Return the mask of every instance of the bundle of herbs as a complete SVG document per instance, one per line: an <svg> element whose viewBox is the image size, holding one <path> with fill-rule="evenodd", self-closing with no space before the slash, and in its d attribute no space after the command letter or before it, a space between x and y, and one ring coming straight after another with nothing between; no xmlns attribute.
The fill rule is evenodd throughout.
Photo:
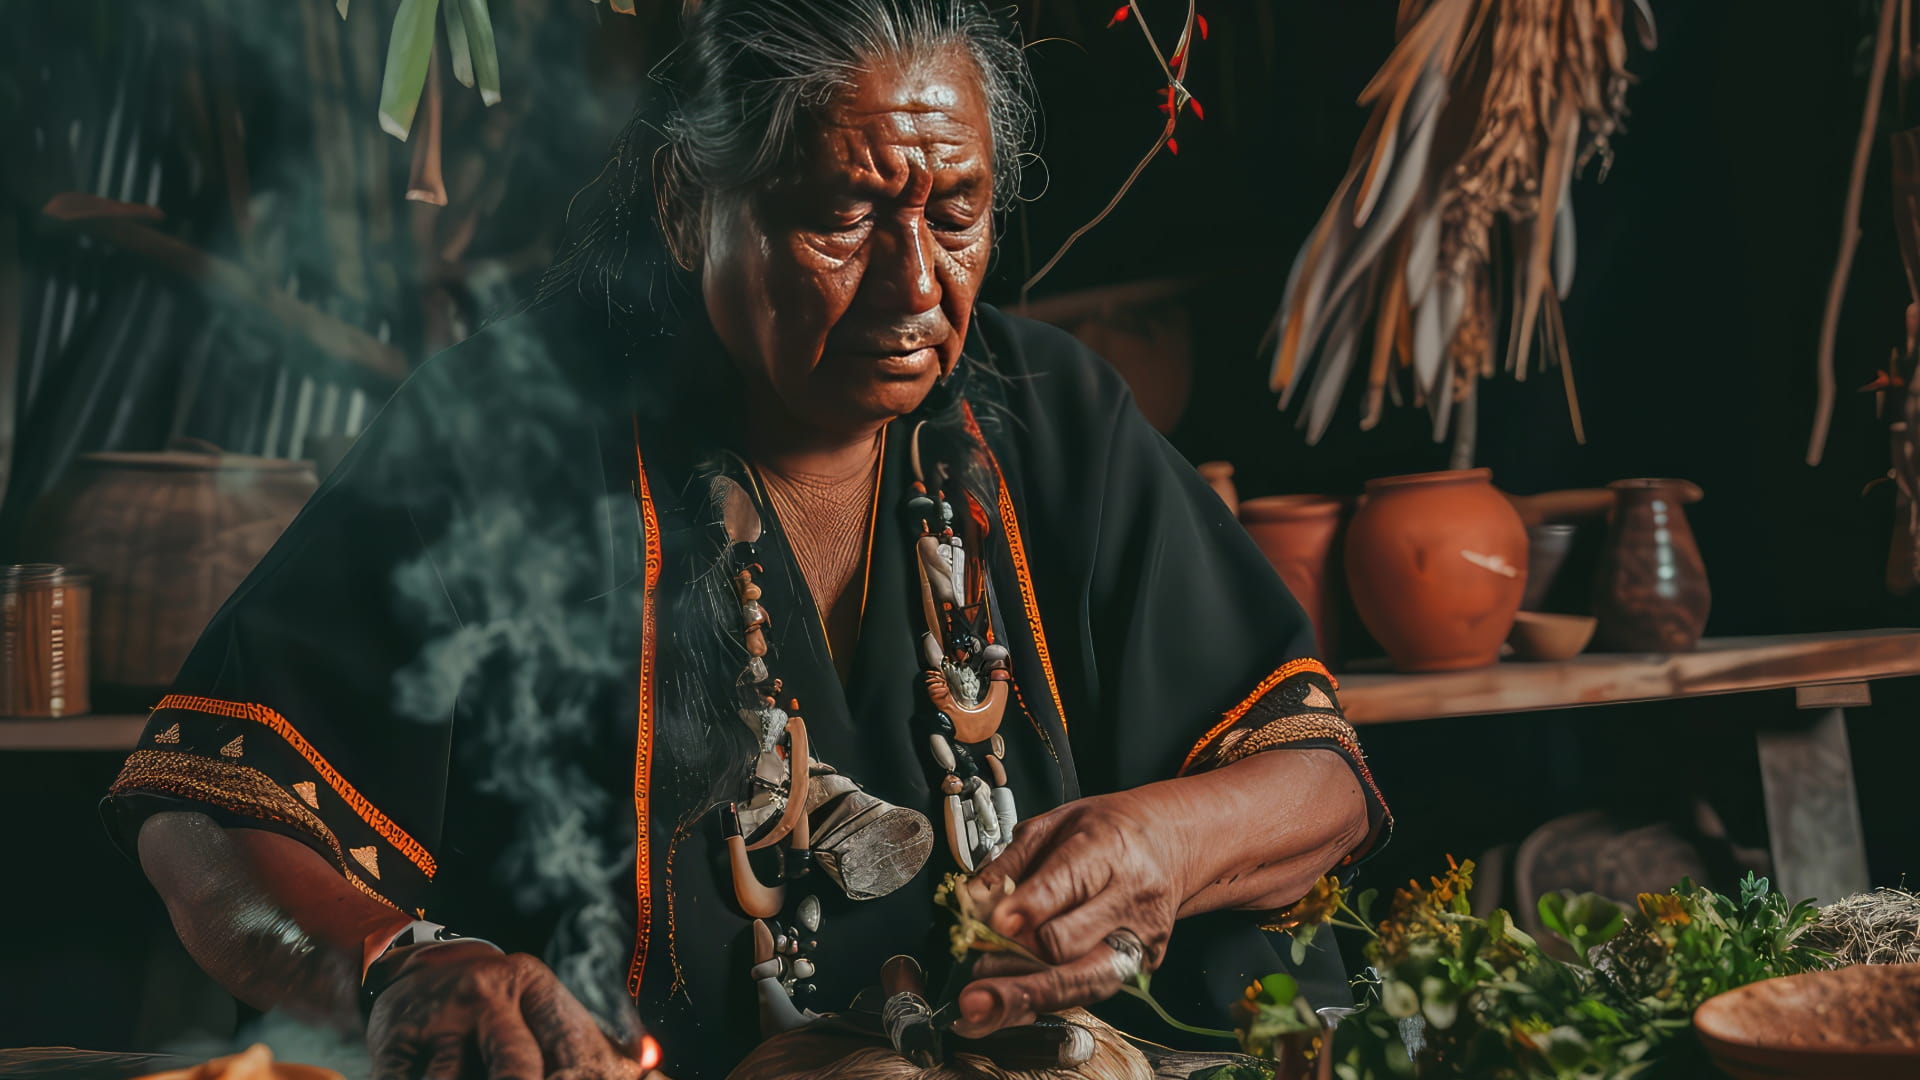
<svg viewBox="0 0 1920 1080"><path fill-rule="evenodd" d="M1375 891L1349 896L1335 879L1325 878L1275 926L1293 936L1296 958L1323 927L1341 927L1366 937L1367 973L1356 982L1363 1005L1333 1031L1334 1072L1344 1080L1384 1080L1405 1077L1471 1077L1486 1080L1617 1080L1629 1077L1691 1076L1705 1070L1705 1060L1690 1032L1692 1010L1711 996L1758 980L1828 967L1834 958L1809 943L1820 913L1810 902L1792 903L1750 873L1732 897L1683 881L1665 894L1642 893L1633 911L1593 894L1551 893L1538 904L1542 925L1569 946L1576 961L1557 960L1501 910L1476 918L1468 902L1474 864L1449 860L1447 873L1396 891L1379 922L1371 920ZM1196 1080L1290 1080L1300 1056L1323 1052L1322 1015L1348 1013L1347 1002L1319 1003L1338 1007L1317 1015L1289 976L1277 973L1252 985L1234 1011L1232 1036L1264 1066L1231 1065ZM1004 947L970 929L956 929L955 948ZM1145 977L1125 990L1152 1002Z"/></svg>

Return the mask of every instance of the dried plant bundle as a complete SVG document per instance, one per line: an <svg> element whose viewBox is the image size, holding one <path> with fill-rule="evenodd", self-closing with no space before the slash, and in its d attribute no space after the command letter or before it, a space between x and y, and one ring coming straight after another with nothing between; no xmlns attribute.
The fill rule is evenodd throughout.
<svg viewBox="0 0 1920 1080"><path fill-rule="evenodd" d="M1807 934L1809 944L1833 955L1836 965L1920 963L1920 894L1898 888L1886 887L1844 898L1822 908L1819 920Z"/></svg>
<svg viewBox="0 0 1920 1080"><path fill-rule="evenodd" d="M1471 393L1473 380L1494 374L1497 354L1515 378L1524 378L1535 339L1543 342L1542 363L1567 360L1559 307L1574 274L1574 226L1569 191L1572 177L1597 156L1604 174L1626 108L1626 22L1635 21L1643 47L1654 47L1654 26L1646 0L1400 0L1398 44L1358 99L1372 114L1345 176L1294 263L1274 328L1271 384L1285 408L1304 393L1300 419L1311 443L1323 436L1347 384L1363 337L1370 333L1362 429L1377 425L1395 366L1411 372L1415 400L1433 411L1436 439L1444 438L1452 405ZM1567 401L1580 429L1570 378Z"/></svg>

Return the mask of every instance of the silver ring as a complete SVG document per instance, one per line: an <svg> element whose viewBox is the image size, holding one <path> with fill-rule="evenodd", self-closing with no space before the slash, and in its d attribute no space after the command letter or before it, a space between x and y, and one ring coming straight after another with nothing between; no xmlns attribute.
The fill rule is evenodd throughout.
<svg viewBox="0 0 1920 1080"><path fill-rule="evenodd" d="M1111 964L1119 982L1125 983L1140 975L1143 969L1145 945L1136 933L1126 928L1119 928L1108 935L1103 941L1112 951Z"/></svg>

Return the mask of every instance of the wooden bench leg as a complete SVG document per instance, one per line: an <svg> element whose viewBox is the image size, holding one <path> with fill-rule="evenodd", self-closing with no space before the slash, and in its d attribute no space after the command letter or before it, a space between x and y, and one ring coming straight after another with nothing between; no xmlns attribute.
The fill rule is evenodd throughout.
<svg viewBox="0 0 1920 1080"><path fill-rule="evenodd" d="M1870 692L1866 683L1798 688L1795 702L1802 712L1787 726L1761 729L1756 734L1776 887L1792 901L1812 897L1825 904L1871 887L1845 721L1845 707L1870 705Z"/></svg>

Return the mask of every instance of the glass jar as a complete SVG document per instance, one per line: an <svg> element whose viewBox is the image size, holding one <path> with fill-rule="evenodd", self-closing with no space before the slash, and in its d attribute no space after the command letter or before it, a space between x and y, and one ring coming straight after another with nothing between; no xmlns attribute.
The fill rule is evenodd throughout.
<svg viewBox="0 0 1920 1080"><path fill-rule="evenodd" d="M0 568L0 716L51 718L89 713L89 621L91 594L89 576L57 564L24 564Z"/></svg>

